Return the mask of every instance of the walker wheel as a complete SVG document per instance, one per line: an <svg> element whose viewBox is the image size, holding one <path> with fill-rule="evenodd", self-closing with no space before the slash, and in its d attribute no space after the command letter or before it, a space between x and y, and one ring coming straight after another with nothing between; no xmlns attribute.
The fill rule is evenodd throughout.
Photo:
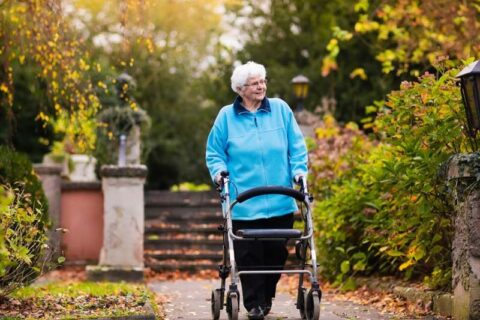
<svg viewBox="0 0 480 320"><path fill-rule="evenodd" d="M298 240L295 244L295 254L297 258L297 259L302 261L305 260L306 250L304 250L305 248L305 244L303 240L299 241Z"/></svg>
<svg viewBox="0 0 480 320"><path fill-rule="evenodd" d="M220 317L220 312L222 305L221 296L221 292L218 290L212 290L211 299L211 305L212 319L214 320L218 320Z"/></svg>
<svg viewBox="0 0 480 320"><path fill-rule="evenodd" d="M297 298L297 310L298 308L301 316L301 318L302 320L306 320L307 318L305 309L306 307L307 294L305 288L300 288L298 289Z"/></svg>
<svg viewBox="0 0 480 320"><path fill-rule="evenodd" d="M310 290L307 296L305 308L306 314L306 319L309 320L318 320L320 316L320 299L319 292L317 291Z"/></svg>
<svg viewBox="0 0 480 320"><path fill-rule="evenodd" d="M239 310L239 296L237 292L232 292L228 294L227 299L227 307L228 319L231 320L238 320Z"/></svg>

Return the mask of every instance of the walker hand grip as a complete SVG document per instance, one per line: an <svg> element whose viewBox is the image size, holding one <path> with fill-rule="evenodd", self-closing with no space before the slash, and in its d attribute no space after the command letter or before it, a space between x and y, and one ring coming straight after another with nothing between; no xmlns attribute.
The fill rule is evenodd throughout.
<svg viewBox="0 0 480 320"><path fill-rule="evenodd" d="M241 203L253 197L270 194L279 194L289 196L299 201L305 201L305 195L297 190L280 186L267 186L265 187L261 187L253 188L239 194L235 201Z"/></svg>

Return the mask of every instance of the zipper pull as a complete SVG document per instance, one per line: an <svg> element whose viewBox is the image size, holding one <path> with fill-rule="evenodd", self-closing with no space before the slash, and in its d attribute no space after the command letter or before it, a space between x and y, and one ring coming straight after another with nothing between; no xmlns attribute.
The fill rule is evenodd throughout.
<svg viewBox="0 0 480 320"><path fill-rule="evenodd" d="M258 127L257 123L257 119L258 118L254 117L254 122L256 127Z"/></svg>

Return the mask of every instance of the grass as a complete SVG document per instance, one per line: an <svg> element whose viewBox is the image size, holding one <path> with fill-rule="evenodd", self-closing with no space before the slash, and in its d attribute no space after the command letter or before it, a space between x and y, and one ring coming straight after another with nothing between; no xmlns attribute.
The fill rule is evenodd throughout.
<svg viewBox="0 0 480 320"><path fill-rule="evenodd" d="M47 284L34 285L20 289L10 296L8 301L0 302L0 314L7 316L1 319L88 319L103 317L109 317L135 315L141 315L146 313L145 306L148 302L159 319L162 319L155 302L153 293L144 285L137 284L102 282L95 283L91 282L52 282Z"/></svg>

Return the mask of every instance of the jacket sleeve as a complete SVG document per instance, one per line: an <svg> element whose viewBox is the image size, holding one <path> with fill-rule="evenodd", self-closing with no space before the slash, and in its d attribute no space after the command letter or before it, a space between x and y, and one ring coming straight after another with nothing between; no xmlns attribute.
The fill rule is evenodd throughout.
<svg viewBox="0 0 480 320"><path fill-rule="evenodd" d="M227 171L227 165L226 144L227 138L225 130L221 130L223 129L221 125L222 114L219 114L212 127L207 139L206 150L206 162L212 181L215 182L215 177L222 171Z"/></svg>
<svg viewBox="0 0 480 320"><path fill-rule="evenodd" d="M291 171L291 177L293 178L297 175L307 175L308 170L307 166L308 160L308 154L304 137L296 121L293 113L289 107L288 114L287 128L288 146L288 152L289 160Z"/></svg>

